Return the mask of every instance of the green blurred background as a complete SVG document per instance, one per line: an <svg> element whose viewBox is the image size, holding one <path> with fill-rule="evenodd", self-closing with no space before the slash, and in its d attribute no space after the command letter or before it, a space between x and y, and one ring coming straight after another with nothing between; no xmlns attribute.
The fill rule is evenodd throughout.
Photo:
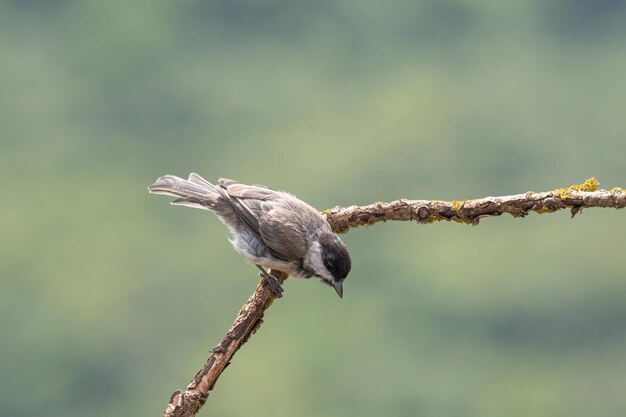
<svg viewBox="0 0 626 417"><path fill-rule="evenodd" d="M147 195L146 187L159 175L197 172L209 179L225 176L288 190L320 209L401 198L456 199L547 190L597 177L603 187L626 186L626 3L618 0L525 0L514 2L480 0L372 1L200 0L156 1L3 0L0 4L0 165L4 196L0 205L0 415L5 416L159 416L173 390L186 385L230 325L238 309L257 285L257 270L243 262L228 244L226 228L206 212L169 206L166 198ZM268 311L264 327L238 355L219 381L201 415L334 416L617 416L626 409L626 282L624 258L625 213L595 208L570 221L568 213L487 219L481 225L389 223L345 235L354 262L343 300L317 281L287 281L285 297Z"/></svg>

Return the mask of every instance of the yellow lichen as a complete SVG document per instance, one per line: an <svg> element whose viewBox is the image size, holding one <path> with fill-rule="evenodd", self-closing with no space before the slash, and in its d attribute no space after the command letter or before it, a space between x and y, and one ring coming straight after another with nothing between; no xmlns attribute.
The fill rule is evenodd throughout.
<svg viewBox="0 0 626 417"><path fill-rule="evenodd" d="M598 191L599 187L599 184L595 177L592 177L588 179L583 183L578 185L573 185L571 188L574 190L580 191L593 192Z"/></svg>
<svg viewBox="0 0 626 417"><path fill-rule="evenodd" d="M533 208L534 211L539 214L547 213L551 213L557 210L541 205L543 206L537 206Z"/></svg>
<svg viewBox="0 0 626 417"><path fill-rule="evenodd" d="M442 221L448 221L449 219L445 217L435 214L430 216L426 219L425 223L431 224L432 223Z"/></svg>
<svg viewBox="0 0 626 417"><path fill-rule="evenodd" d="M467 200L459 201L457 200L453 200L455 201L451 201L452 209L457 212L459 212Z"/></svg>
<svg viewBox="0 0 626 417"><path fill-rule="evenodd" d="M564 188L559 188L554 191L556 195L563 199L568 197L572 191L578 191L591 192L598 191L599 187L599 184L595 177L588 178L584 183L574 185Z"/></svg>

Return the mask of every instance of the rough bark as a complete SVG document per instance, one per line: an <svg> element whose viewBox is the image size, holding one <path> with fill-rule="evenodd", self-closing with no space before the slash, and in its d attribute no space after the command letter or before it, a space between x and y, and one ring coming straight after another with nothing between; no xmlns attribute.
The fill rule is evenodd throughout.
<svg viewBox="0 0 626 417"><path fill-rule="evenodd" d="M262 324L265 310L269 308L276 296L270 289L266 281L262 280L255 291L244 305L238 314L233 324L219 344L213 349L211 354L202 368L194 377L187 387L185 391L178 390L173 393L164 412L164 417L185 417L194 416L205 403L217 380L223 371L229 364L232 357L237 351ZM287 275L279 271L270 270L271 274L276 277L281 284L285 281Z"/></svg>
<svg viewBox="0 0 626 417"><path fill-rule="evenodd" d="M617 188L608 191L598 190L598 182L593 177L584 183L548 192L535 193L531 192L516 195L459 201L398 200L388 203L376 203L366 206L338 207L322 212L336 233L345 233L352 227L368 226L378 222L390 220L409 221L414 220L421 223L429 223L445 220L475 225L484 217L497 216L508 213L516 217L523 217L533 211L539 213L552 212L567 208L571 209L572 217L584 208L599 207L622 208L626 207L626 190ZM173 393L164 412L164 417L190 417L195 415L205 403L217 380L236 352L262 324L264 312L271 305L276 295L270 290L265 281L261 281L256 290L241 309L235 321L223 339L213 350L202 369L198 372L184 391L178 390ZM270 271L282 283L288 276L279 271Z"/></svg>
<svg viewBox="0 0 626 417"><path fill-rule="evenodd" d="M572 217L585 208L600 207L617 209L626 207L626 190L619 188L614 188L608 191L598 189L598 184L594 177L584 183L547 192L528 192L523 194L458 201L416 200L408 200L402 199L387 203L380 202L365 206L337 207L323 212L336 233L345 233L352 227L368 226L386 220L407 221L413 220L422 223L431 223L437 221L452 221L475 225L484 217L498 216L507 213L515 217L524 217L531 212L542 213L554 212L566 208L571 209Z"/></svg>

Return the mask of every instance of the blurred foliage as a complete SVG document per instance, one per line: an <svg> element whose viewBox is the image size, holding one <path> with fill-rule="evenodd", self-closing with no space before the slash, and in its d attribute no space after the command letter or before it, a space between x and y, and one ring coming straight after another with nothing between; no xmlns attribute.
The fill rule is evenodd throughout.
<svg viewBox="0 0 626 417"><path fill-rule="evenodd" d="M554 189L595 175L604 187L625 186L626 5L617 0L561 0L508 2L448 0L344 1L226 0L149 1L7 0L0 2L0 169L5 197L0 205L0 332L0 409L5 416L78 416L159 415L172 391L185 385L227 329L240 305L256 286L256 272L229 247L223 226L205 212L171 208L166 199L148 196L145 188L160 174L198 172L210 179L225 176L288 190L321 209L397 198L456 199ZM566 214L490 219L479 226L387 224L346 234L354 265L342 300L314 281L287 281L286 296L269 310L263 330L242 350L220 380L202 415L343 416L616 416L626 410L626 281L624 271L625 214L597 209L570 220Z"/></svg>

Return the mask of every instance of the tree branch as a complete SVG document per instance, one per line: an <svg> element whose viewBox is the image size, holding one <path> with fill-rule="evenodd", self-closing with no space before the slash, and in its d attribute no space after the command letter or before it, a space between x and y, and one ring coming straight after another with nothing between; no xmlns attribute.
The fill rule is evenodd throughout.
<svg viewBox="0 0 626 417"><path fill-rule="evenodd" d="M255 291L241 309L235 321L225 336L216 347L212 349L212 353L201 370L197 372L185 391L178 390L173 393L164 412L164 417L192 417L197 413L207 400L209 391L212 390L217 380L223 371L229 364L232 357L237 351L262 324L265 310L269 308L276 296L271 290L265 280L261 280ZM270 270L270 274L276 277L281 284L285 281L288 275L280 271Z"/></svg>
<svg viewBox="0 0 626 417"><path fill-rule="evenodd" d="M453 221L477 226L481 218L496 216L508 213L515 217L524 217L532 211L541 214L571 208L572 217L585 208L597 207L614 208L618 209L626 207L626 189L614 188L608 191L598 189L599 185L595 178L591 178L583 183L547 192L528 192L523 194L458 201L398 200L388 203L380 202L365 206L337 207L322 212L336 233L345 233L351 228L371 225L386 220L407 221L414 220L425 224L437 221Z"/></svg>
<svg viewBox="0 0 626 417"><path fill-rule="evenodd" d="M539 213L553 212L566 208L571 208L572 218L584 208L601 207L622 208L626 207L626 189L615 188L608 191L598 190L598 184L594 177L584 183L552 191L539 193L529 192L524 194L459 201L398 200L388 203L379 202L366 206L338 207L324 211L323 214L336 233L345 233L352 227L368 226L381 221L394 220L406 221L415 220L421 223L430 223L444 220L476 225L482 217L498 216L506 212L516 217L523 217L532 211ZM164 412L164 417L192 417L199 411L206 401L217 380L236 352L262 324L265 310L274 302L275 295L263 279L240 311L235 321L223 339L213 350L202 369L197 373L185 391L178 390L173 393ZM276 277L282 285L288 275L273 270L269 272Z"/></svg>

